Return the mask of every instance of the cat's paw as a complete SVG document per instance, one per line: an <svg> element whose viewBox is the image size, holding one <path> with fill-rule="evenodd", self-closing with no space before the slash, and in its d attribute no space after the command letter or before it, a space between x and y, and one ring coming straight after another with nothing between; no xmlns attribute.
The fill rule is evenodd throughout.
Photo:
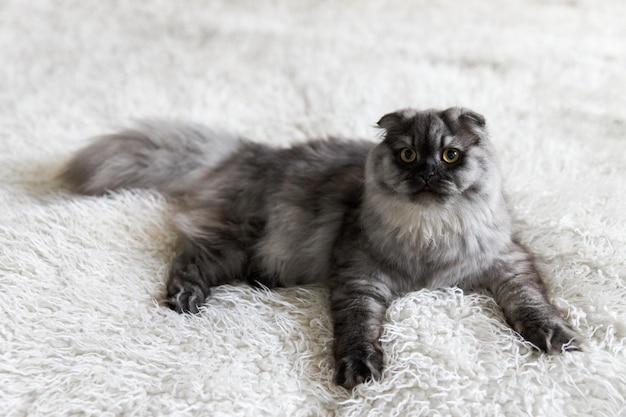
<svg viewBox="0 0 626 417"><path fill-rule="evenodd" d="M179 265L173 265L170 275L165 303L171 309L179 313L186 313L197 314L200 308L205 302L210 293L210 289L202 284L202 278L198 268L195 264Z"/></svg>
<svg viewBox="0 0 626 417"><path fill-rule="evenodd" d="M560 353L564 351L578 351L582 350L582 338L566 321L559 317L555 317L546 321L538 323L525 323L523 325L519 323L515 326L517 331L527 340L541 350L548 353Z"/></svg>
<svg viewBox="0 0 626 417"><path fill-rule="evenodd" d="M336 383L350 390L357 385L365 382L369 380L379 380L382 374L383 362L383 357L382 350L378 347L370 344L365 346L360 346L352 348L340 357L336 364Z"/></svg>

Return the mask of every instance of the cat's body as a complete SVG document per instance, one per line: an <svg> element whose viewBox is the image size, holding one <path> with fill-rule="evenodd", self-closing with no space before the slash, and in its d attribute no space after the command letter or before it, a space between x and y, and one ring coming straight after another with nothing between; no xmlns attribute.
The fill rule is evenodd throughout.
<svg viewBox="0 0 626 417"><path fill-rule="evenodd" d="M241 279L271 287L323 282L330 287L335 336L337 382L349 388L371 377L379 378L382 367L382 350L378 341L386 308L393 299L418 289L454 286L492 290L508 321L521 334L543 350L555 352L578 347L577 335L549 303L544 286L526 250L512 239L510 218L502 196L500 178L482 116L464 109L453 108L442 112L405 110L386 115L378 122L386 132L382 143L330 140L314 141L281 150L190 125L146 124L139 128L104 137L76 155L63 176L74 190L90 195L126 187L149 187L179 198L181 208L175 219L181 236L167 286L167 303L178 312L197 312L214 286Z"/></svg>

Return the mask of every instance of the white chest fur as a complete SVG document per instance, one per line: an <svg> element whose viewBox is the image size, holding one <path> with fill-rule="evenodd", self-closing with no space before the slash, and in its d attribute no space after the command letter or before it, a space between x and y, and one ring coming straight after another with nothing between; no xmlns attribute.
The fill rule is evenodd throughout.
<svg viewBox="0 0 626 417"><path fill-rule="evenodd" d="M470 286L472 281L489 267L493 260L510 241L510 220L500 195L490 200L478 196L472 198L461 195L447 198L445 202L438 201L436 196L424 195L423 199L415 202L386 196L381 193L366 194L363 221L371 243L386 259L392 265L398 269L399 275L409 280L409 286L413 289L424 287L439 287L455 285Z"/></svg>

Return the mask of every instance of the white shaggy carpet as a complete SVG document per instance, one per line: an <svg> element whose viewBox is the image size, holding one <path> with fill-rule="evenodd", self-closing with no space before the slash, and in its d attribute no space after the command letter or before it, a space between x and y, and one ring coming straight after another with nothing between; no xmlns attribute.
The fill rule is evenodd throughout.
<svg viewBox="0 0 626 417"><path fill-rule="evenodd" d="M0 416L626 416L626 24L626 4L623 0L473 1L199 1L94 1L3 0L0 11ZM157 116L188 119L239 132L257 140L283 144L329 134L375 138L374 124L382 114L403 107L467 106L486 115L500 156L519 238L533 250L555 302L587 340L584 352L552 356L537 354L505 325L500 311L487 294L464 294L457 290L415 292L395 302L388 311L382 342L386 368L381 382L365 384L350 392L333 385L332 334L325 289L312 288L259 291L243 286L219 287L201 315L187 318L158 306L173 242L170 205L157 194L130 191L95 199L71 194L54 178L70 155L91 137L134 119Z"/></svg>

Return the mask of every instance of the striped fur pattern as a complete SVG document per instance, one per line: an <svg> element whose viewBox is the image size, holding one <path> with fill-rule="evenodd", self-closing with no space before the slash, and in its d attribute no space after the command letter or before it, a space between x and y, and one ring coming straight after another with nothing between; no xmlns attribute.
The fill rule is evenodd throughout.
<svg viewBox="0 0 626 417"><path fill-rule="evenodd" d="M406 109L387 114L378 122L384 133L380 143L330 139L313 141L287 148L277 148L214 132L202 126L149 122L116 134L99 137L71 160L63 176L68 185L77 192L96 195L122 188L153 188L178 199L180 208L175 219L180 237L166 287L166 303L175 311L197 313L214 286L241 280L270 287L320 283L330 286L335 339L336 381L347 388L381 376L384 352L379 340L386 309L392 300L417 289L456 286L466 289L489 288L513 328L540 349L551 353L580 347L581 339L550 303L544 285L526 249L512 239L510 218L503 199L500 178L483 116L467 109L451 108L443 111Z"/></svg>

